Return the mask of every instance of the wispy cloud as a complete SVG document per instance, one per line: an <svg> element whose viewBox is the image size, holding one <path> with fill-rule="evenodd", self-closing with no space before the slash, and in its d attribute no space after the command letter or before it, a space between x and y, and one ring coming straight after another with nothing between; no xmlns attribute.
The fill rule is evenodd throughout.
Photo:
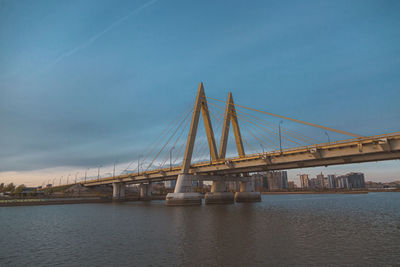
<svg viewBox="0 0 400 267"><path fill-rule="evenodd" d="M52 67L61 61L65 58L70 56L81 50L86 48L93 44L93 43L105 34L123 22L130 18L130 17L139 13L143 10L156 3L159 0L152 0L135 9L131 11L131 12L117 20L107 27L100 32L94 35L83 42L69 51L65 52L59 56L50 64L46 67L48 68Z"/></svg>

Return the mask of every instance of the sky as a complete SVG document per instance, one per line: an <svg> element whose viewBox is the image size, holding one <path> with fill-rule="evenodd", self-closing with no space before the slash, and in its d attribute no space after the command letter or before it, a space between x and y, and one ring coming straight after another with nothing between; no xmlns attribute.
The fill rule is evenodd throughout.
<svg viewBox="0 0 400 267"><path fill-rule="evenodd" d="M38 185L47 180L82 176L85 171L91 176L96 176L100 165L102 175L110 174L116 162L118 171L136 160L150 142L193 102L199 82L203 82L207 96L225 100L227 92L232 92L236 103L266 111L367 136L400 131L400 1L183 1L173 0L129 1L94 0L79 1L27 0L0 0L0 182L33 185ZM367 180L384 181L400 180L400 161L389 161L295 170L289 171L289 178L295 180L298 173L333 173L342 174L352 171L364 171Z"/></svg>

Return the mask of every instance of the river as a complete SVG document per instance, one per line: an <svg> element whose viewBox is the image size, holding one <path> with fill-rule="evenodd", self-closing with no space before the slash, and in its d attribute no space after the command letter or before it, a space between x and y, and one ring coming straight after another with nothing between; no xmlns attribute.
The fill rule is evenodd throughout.
<svg viewBox="0 0 400 267"><path fill-rule="evenodd" d="M43 266L192 266L224 266L341 265L400 265L400 193L370 193L364 194L263 195L261 203L239 203L231 205L208 205L185 207L166 207L164 201L84 204L16 207L0 207L0 266L38 265Z"/></svg>

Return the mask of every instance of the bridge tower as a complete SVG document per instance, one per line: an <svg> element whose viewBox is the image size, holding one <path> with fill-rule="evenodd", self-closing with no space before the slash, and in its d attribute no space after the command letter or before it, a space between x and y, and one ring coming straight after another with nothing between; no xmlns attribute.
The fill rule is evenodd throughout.
<svg viewBox="0 0 400 267"><path fill-rule="evenodd" d="M236 146L238 153L239 157L245 157L245 155L242 138L241 137L239 125L237 118L235 106L233 100L232 93L228 93L228 97L224 115L224 117L219 153L219 160L225 160L228 139L229 135L230 125L232 123ZM224 177L219 178L221 179L214 180L211 188L211 192L205 194L205 204L234 203L234 192L228 192L226 184Z"/></svg>
<svg viewBox="0 0 400 267"><path fill-rule="evenodd" d="M207 104L207 100L204 91L203 83L200 82L198 90L192 115L191 123L186 146L182 167L182 173L178 175L177 181L175 187L174 193L169 193L166 198L166 205L186 205L201 204L202 200L202 197L200 193L194 192L192 182L197 176L190 172L190 166L195 142L199 119L200 113L201 111L204 123L211 156L211 161L214 162L218 160L218 155L213 131Z"/></svg>
<svg viewBox="0 0 400 267"><path fill-rule="evenodd" d="M245 157L244 149L232 94L229 93L226 107L220 146L219 154L216 146L214 134L207 105L207 99L204 90L203 83L200 83L198 89L192 116L182 167L182 173L178 175L177 181L174 192L167 195L166 200L166 205L192 205L201 204L202 195L193 191L192 181L204 178L197 175L190 170L191 161L196 137L200 114L201 112L203 120L210 152L211 164L225 159L228 138L230 125L232 123L235 141L239 157ZM212 176L213 182L211 193L207 193L205 197L206 204L210 203L234 203L234 196L232 192L227 192L225 181L227 177L221 176ZM244 199L247 201L260 201L260 197L258 192L258 197L254 198L255 192L247 192L251 187L248 180L243 182L241 191L246 192L246 195L241 197L240 191L235 198L239 201ZM249 200L249 193L254 193Z"/></svg>

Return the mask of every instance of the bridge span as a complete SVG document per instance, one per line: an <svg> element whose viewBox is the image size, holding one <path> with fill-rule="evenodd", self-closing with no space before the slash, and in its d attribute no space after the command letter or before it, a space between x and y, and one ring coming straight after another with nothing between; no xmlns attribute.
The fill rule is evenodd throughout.
<svg viewBox="0 0 400 267"><path fill-rule="evenodd" d="M114 199L124 198L125 184L141 184L141 195L148 196L151 192L151 183L169 180L177 180L175 191L167 196L167 205L201 204L201 194L193 192L192 180L213 181L211 192L206 194L206 203L232 203L236 198L236 201L260 201L260 192L254 192L254 188L251 184L248 174L254 172L291 169L377 161L400 159L400 132L365 137L326 127L300 121L273 114L272 115L292 120L312 126L349 135L355 138L340 141L310 145L246 155L244 149L238 121L238 117L231 93L226 103L221 140L219 150L217 149L207 105L207 101L202 83L200 83L192 116L183 162L182 166L173 166L140 172L130 173L109 177L81 182L83 186L94 186L112 184L114 188ZM191 164L192 156L200 113L202 113L203 121L205 126L210 154L210 161ZM225 158L229 129L231 122L239 157ZM242 185L240 191L235 194L225 191L225 181L241 181Z"/></svg>

